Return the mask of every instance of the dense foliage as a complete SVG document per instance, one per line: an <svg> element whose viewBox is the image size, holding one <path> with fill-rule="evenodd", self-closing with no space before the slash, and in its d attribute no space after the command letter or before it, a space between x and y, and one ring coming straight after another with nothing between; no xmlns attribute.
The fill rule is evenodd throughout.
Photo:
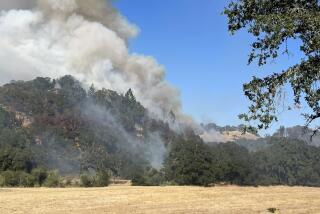
<svg viewBox="0 0 320 214"><path fill-rule="evenodd" d="M140 173L138 172L133 176L132 181L132 185L135 186L157 186L166 184L165 174L162 169L159 171L153 168L147 168L144 172Z"/></svg>
<svg viewBox="0 0 320 214"><path fill-rule="evenodd" d="M90 170L102 171L107 170L112 171L113 175L129 178L138 170L148 166L147 155L149 151L144 144L148 144L155 131L164 142L169 142L174 134L167 124L149 117L145 108L135 99L131 89L124 96L107 89L97 90L92 86L88 92L84 90L80 83L70 76L66 76L55 81L48 78L40 78L27 82L13 82L0 88L0 143L1 149L0 157L6 157L6 161L10 161L11 165L5 163L1 164L2 170L25 170L30 171L35 163L54 169L58 169L63 173L80 173ZM29 154L32 150L33 155Z"/></svg>
<svg viewBox="0 0 320 214"><path fill-rule="evenodd" d="M316 147L310 146L303 142L299 141L291 141L290 143L283 139L278 139L278 142L266 149L253 154L252 157L253 162L251 166L251 171L248 182L249 184L264 185L292 185L315 186L320 186L320 169L319 165L320 157L320 149Z"/></svg>
<svg viewBox="0 0 320 214"><path fill-rule="evenodd" d="M278 98L281 99L283 87L287 84L291 85L294 95L294 106L298 108L301 104L301 98L305 98L306 104L311 108L311 113L306 115L307 125L320 117L320 91L318 82L320 78L320 4L318 0L267 0L263 1L249 0L237 0L230 3L225 12L229 20L229 30L232 34L244 28L257 39L252 45L252 51L249 58L250 63L257 59L259 67L265 65L268 61L276 58L283 52L289 54L288 43L291 40L299 40L300 49L304 56L301 61L286 70L277 72L263 78L254 77L250 83L244 85L244 91L246 95L252 103L249 109L249 113L240 116L246 121L259 121L258 129L268 128L271 123L277 119L276 111ZM293 106L288 106L289 111Z"/></svg>
<svg viewBox="0 0 320 214"><path fill-rule="evenodd" d="M99 171L94 175L84 174L80 176L80 185L83 187L105 187L109 185L110 181L110 174L106 171Z"/></svg>
<svg viewBox="0 0 320 214"><path fill-rule="evenodd" d="M303 141L293 140L288 141L286 138L269 138L267 147L255 152L249 152L246 148L233 143L220 144L216 145L209 145L198 142L191 142L182 140L173 145L170 153L165 164L166 175L168 180L181 185L197 185L206 186L221 183L243 185L291 185L320 186L320 168L318 164L320 160L320 148L309 145Z"/></svg>
<svg viewBox="0 0 320 214"><path fill-rule="evenodd" d="M215 182L215 171L212 167L213 161L213 157L205 144L199 139L180 139L172 145L170 152L166 160L165 165L165 173L168 180L171 180L180 185L202 185L207 186Z"/></svg>
<svg viewBox="0 0 320 214"><path fill-rule="evenodd" d="M147 111L136 99L131 88L123 95L113 91L105 89L97 90L92 85L87 92L79 82L71 76L65 76L54 81L48 78L40 78L30 81L15 81L0 87L0 171L23 171L30 174L35 167L42 167L47 169L58 170L64 175L75 175L99 172L95 180L95 186L104 185L100 178L109 176L101 172L107 172L113 176L130 179L139 172L143 173L150 165L150 161L153 152L157 151L158 144L154 144L155 139L165 145L172 141L176 134L170 129L168 124L150 117ZM50 186L57 183L56 174L52 173L48 175L51 183L46 182ZM36 181L40 186L46 181L40 179Z"/></svg>
<svg viewBox="0 0 320 214"><path fill-rule="evenodd" d="M0 88L0 186L16 186L31 187L35 186L60 187L76 185L86 187L95 187L108 186L111 178L131 179L133 185L153 186L158 185L192 185L209 186L217 184L256 185L295 185L320 186L320 169L319 165L320 149L310 145L314 143L305 141L301 128L279 129L273 137L261 138L257 140L250 140L241 139L233 143L207 144L191 130L177 133L170 129L169 124L154 119L149 116L147 111L136 99L130 89L124 95L105 89L97 90L92 86L88 91L84 90L80 84L69 75L57 80L42 78L27 82L13 82ZM158 145L160 139L166 151L162 168L155 169L151 164L150 154L162 149ZM221 130L234 130L242 127L225 127Z"/></svg>

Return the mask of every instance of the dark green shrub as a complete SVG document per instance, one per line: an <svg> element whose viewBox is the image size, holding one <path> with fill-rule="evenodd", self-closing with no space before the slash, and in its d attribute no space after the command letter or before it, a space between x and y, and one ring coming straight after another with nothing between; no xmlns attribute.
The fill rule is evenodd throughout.
<svg viewBox="0 0 320 214"><path fill-rule="evenodd" d="M34 187L36 182L36 179L32 175L25 172L20 172L19 175L19 186L24 187Z"/></svg>
<svg viewBox="0 0 320 214"><path fill-rule="evenodd" d="M15 187L19 185L19 178L18 173L17 173L13 171L4 171L6 172L2 172L2 174L1 174L3 178L3 186L10 187Z"/></svg>
<svg viewBox="0 0 320 214"><path fill-rule="evenodd" d="M4 187L5 186L4 182L5 182L4 178L0 173L0 187Z"/></svg>
<svg viewBox="0 0 320 214"><path fill-rule="evenodd" d="M23 171L30 172L35 165L33 158L33 154L32 154L31 150L26 147L25 143L27 140L22 130L17 129L12 129L6 128L8 129L0 129L0 171Z"/></svg>
<svg viewBox="0 0 320 214"><path fill-rule="evenodd" d="M40 186L41 187L47 178L48 177L48 173L46 169L40 168L37 168L33 169L31 173L35 179L36 184Z"/></svg>
<svg viewBox="0 0 320 214"><path fill-rule="evenodd" d="M149 186L149 185L145 176L143 175L135 175L132 179L132 186Z"/></svg>
<svg viewBox="0 0 320 214"><path fill-rule="evenodd" d="M110 182L110 176L108 172L106 171L101 171L97 173L94 180L94 186L97 187L104 187L109 186Z"/></svg>
<svg viewBox="0 0 320 214"><path fill-rule="evenodd" d="M147 183L151 186L159 186L165 183L166 181L164 173L161 171L159 171L155 169L151 169L147 172L146 176L147 180Z"/></svg>
<svg viewBox="0 0 320 214"><path fill-rule="evenodd" d="M53 171L49 172L47 177L43 185L46 187L59 187L60 183L60 177L58 172L56 171Z"/></svg>
<svg viewBox="0 0 320 214"><path fill-rule="evenodd" d="M85 187L105 187L109 185L110 183L110 174L106 171L98 171L95 176L89 175L88 174L84 174L80 176L80 186Z"/></svg>
<svg viewBox="0 0 320 214"><path fill-rule="evenodd" d="M85 174L84 174L80 176L80 186L83 187L93 187L94 183L94 178L92 176Z"/></svg>
<svg viewBox="0 0 320 214"><path fill-rule="evenodd" d="M26 187L34 187L34 186L36 182L34 177L30 174L23 171L5 171L1 173L0 178L0 186L13 187L19 187L17 186Z"/></svg>
<svg viewBox="0 0 320 214"><path fill-rule="evenodd" d="M275 213L279 210L276 208L268 208L268 210L267 208L268 212L273 213Z"/></svg>
<svg viewBox="0 0 320 214"><path fill-rule="evenodd" d="M143 174L139 174L137 173L134 177L133 175L132 182L131 180L133 186L159 186L163 184L165 184L166 180L163 171L159 171L155 169L151 168L147 168Z"/></svg>

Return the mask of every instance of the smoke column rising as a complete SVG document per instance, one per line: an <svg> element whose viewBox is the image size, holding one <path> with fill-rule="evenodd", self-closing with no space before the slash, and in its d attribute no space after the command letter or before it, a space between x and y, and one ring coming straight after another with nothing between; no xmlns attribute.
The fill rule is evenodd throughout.
<svg viewBox="0 0 320 214"><path fill-rule="evenodd" d="M138 28L129 22L112 7L111 1L99 0L0 0L0 75L1 73L0 84L6 83L12 80L31 80L38 76L56 78L66 75L71 75L78 79L86 86L93 84L99 88L104 87L122 93L131 88L139 101L155 116L164 120L170 121L170 112L174 112L177 123L171 124L176 130L181 129L181 124L192 127L201 132L201 128L188 116L182 113L181 108L180 93L165 80L165 70L153 57L136 54L130 54L127 45L130 39L134 38L138 32Z"/></svg>
<svg viewBox="0 0 320 214"><path fill-rule="evenodd" d="M181 111L181 105L178 90L173 87L165 81L165 72L163 67L156 62L152 57L128 53L127 42L138 34L138 28L131 24L112 7L110 1L100 0L41 0L37 1L27 0L11 0L5 1L1 0L0 5L1 12L0 19L0 70L1 76L0 83L2 84L14 79L27 80L40 76L55 78L68 74L72 75L87 85L92 83L96 86L108 88L120 92L124 92L130 88L134 90L135 95L147 108L160 117L172 111L179 115Z"/></svg>
<svg viewBox="0 0 320 214"><path fill-rule="evenodd" d="M29 9L34 7L35 5L35 1L33 0L1 0L0 3L0 9L2 10L19 9Z"/></svg>

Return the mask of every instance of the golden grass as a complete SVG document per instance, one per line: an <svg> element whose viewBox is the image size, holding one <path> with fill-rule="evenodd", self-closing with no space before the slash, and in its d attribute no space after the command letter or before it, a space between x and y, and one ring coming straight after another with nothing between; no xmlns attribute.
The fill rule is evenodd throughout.
<svg viewBox="0 0 320 214"><path fill-rule="evenodd" d="M39 188L29 189L0 189L0 214L15 214L17 213L26 214L30 213L35 214L61 214L65 213L86 214L96 213L100 214L111 213L147 213L156 214L179 213L183 214L194 213L230 213L239 214L243 213L247 214L254 213L268 213L267 208L275 208L279 209L281 213L320 213L320 189L316 188L290 187L238 187L234 186L226 187L202 188L198 187L146 187L114 186L113 187L103 188L84 189L80 188L52 189Z"/></svg>

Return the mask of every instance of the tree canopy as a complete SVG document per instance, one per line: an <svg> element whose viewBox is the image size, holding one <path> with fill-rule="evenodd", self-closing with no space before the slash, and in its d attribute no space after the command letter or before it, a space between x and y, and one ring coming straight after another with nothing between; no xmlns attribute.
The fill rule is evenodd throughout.
<svg viewBox="0 0 320 214"><path fill-rule="evenodd" d="M288 106L288 110L292 109L293 106L299 107L304 99L306 103L311 109L310 113L305 114L307 125L320 118L320 90L319 86L320 72L320 0L238 0L232 2L226 7L224 12L227 16L229 21L228 25L229 31L233 34L242 29L247 29L256 39L252 44L252 50L249 56L249 65L256 60L259 66L263 66L283 53L289 54L288 42L291 40L298 40L300 45L300 49L304 56L297 64L282 71L277 72L262 78L253 77L252 81L244 85L244 93L251 102L248 113L239 116L247 122L256 121L259 129L267 129L273 121L277 121L277 100L280 96L284 86L289 85L292 89L294 94L293 101L294 105Z"/></svg>

